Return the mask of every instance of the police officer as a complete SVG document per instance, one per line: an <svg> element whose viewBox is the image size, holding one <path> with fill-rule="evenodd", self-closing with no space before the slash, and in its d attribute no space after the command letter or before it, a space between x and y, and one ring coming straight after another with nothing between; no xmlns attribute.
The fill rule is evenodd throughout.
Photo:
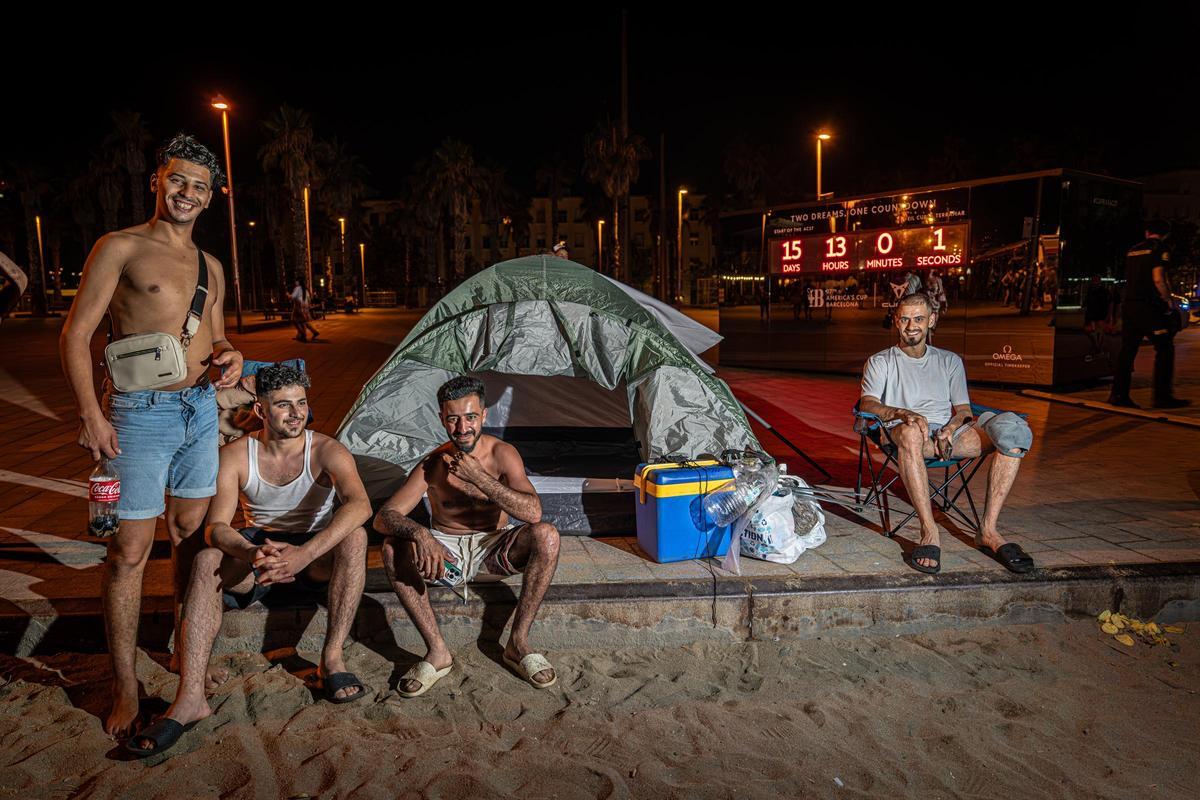
<svg viewBox="0 0 1200 800"><path fill-rule="evenodd" d="M1178 329L1177 312L1172 303L1167 276L1169 254L1163 238L1169 231L1169 225L1163 220L1150 220L1145 225L1145 240L1137 244L1126 255L1126 280L1122 304L1122 342L1109 403L1119 407L1138 408L1129 395L1134 362L1143 339L1149 337L1155 349L1153 384L1153 404L1155 408L1168 409L1188 406L1190 401L1174 397L1172 391L1174 360L1173 336Z"/></svg>

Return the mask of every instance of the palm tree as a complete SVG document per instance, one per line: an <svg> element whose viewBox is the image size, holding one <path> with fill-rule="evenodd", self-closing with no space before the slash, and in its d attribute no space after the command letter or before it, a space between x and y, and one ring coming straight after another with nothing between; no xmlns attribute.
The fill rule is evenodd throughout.
<svg viewBox="0 0 1200 800"><path fill-rule="evenodd" d="M546 192L550 200L551 226L550 242L557 243L558 205L559 199L571 191L574 181L574 171L561 153L556 152L540 164L535 174L535 179L538 189Z"/></svg>
<svg viewBox="0 0 1200 800"><path fill-rule="evenodd" d="M94 233L97 220L95 200L96 190L92 174L84 170L67 184L64 197L67 211L77 230L82 246L86 252L95 239Z"/></svg>
<svg viewBox="0 0 1200 800"><path fill-rule="evenodd" d="M469 212L472 205L479 197L479 171L472 148L460 140L446 138L435 151L430 165L432 181L429 188L442 206L450 208L453 221L452 229L454 278L457 283L465 277L466 249L464 243Z"/></svg>
<svg viewBox="0 0 1200 800"><path fill-rule="evenodd" d="M298 271L308 263L305 229L303 198L304 189L312 184L316 176L314 153L314 135L309 114L302 110L293 108L285 104L279 108L271 118L264 123L264 130L271 138L258 152L264 171L279 173L289 194L291 225L291 245L294 267Z"/></svg>
<svg viewBox="0 0 1200 800"><path fill-rule="evenodd" d="M23 213L26 238L30 280L29 291L32 303L32 311L35 316L46 316L48 311L45 292L45 268L41 258L38 245L36 217L41 214L42 200L49 190L49 184L40 168L28 162L12 162L11 173Z"/></svg>
<svg viewBox="0 0 1200 800"><path fill-rule="evenodd" d="M625 276L624 254L621 247L620 209L632 186L638 179L641 161L649 158L650 152L642 137L636 134L622 136L615 126L598 126L585 141L585 173L589 180L600 185L613 205L613 229L612 268L613 276L622 281Z"/></svg>
<svg viewBox="0 0 1200 800"><path fill-rule="evenodd" d="M520 208L529 206L523 197L507 182L507 169L495 162L487 162L480 168L480 197L482 214L490 232L490 242L489 257L492 264L499 262L502 258L500 246L501 234L506 223L511 228ZM554 208L555 199L551 200Z"/></svg>
<svg viewBox="0 0 1200 800"><path fill-rule="evenodd" d="M767 167L767 160L762 148L744 139L738 139L726 149L724 160L724 172L726 177L734 187L735 205L742 208L764 205L765 199L762 190Z"/></svg>
<svg viewBox="0 0 1200 800"><path fill-rule="evenodd" d="M144 203L146 190L145 177L146 165L145 150L153 142L140 112L126 110L111 113L113 128L104 141L103 146L110 153L114 164L118 164L127 172L132 222L137 223L145 221Z"/></svg>

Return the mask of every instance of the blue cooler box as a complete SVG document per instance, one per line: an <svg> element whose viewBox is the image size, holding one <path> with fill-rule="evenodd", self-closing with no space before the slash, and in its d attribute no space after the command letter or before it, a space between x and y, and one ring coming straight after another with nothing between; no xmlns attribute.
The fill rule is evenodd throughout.
<svg viewBox="0 0 1200 800"><path fill-rule="evenodd" d="M733 480L732 469L715 461L701 461L690 465L668 464L639 464L635 475L637 540L641 548L659 563L724 556L730 544L730 526L719 526L704 512L703 497Z"/></svg>

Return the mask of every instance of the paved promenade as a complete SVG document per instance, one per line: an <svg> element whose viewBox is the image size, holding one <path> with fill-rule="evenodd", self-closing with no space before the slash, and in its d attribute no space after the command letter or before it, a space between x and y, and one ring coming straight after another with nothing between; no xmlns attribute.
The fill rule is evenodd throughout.
<svg viewBox="0 0 1200 800"><path fill-rule="evenodd" d="M1200 430L1021 396L1013 391L973 388L975 401L1026 412L1036 437L1001 520L1003 531L1027 549L1044 569L1200 563ZM58 368L56 341L61 320L14 320L0 329L0 613L44 619L97 612L103 545L84 536L89 456L75 445L77 427L67 387ZM756 579L798 579L788 584L802 588L804 580L861 577L905 580L920 578L902 561L917 535L915 522L892 541L879 534L879 517L836 508L826 511L829 541L787 566L743 559L744 579L733 578L708 560L656 565L640 552L633 537L566 538L555 591L585 586L597 597L605 586ZM248 332L235 340L249 359L272 360L301 356L307 360L314 383L310 396L317 430L333 434L360 389L419 317L417 312L370 310L352 317L337 315L321 323L321 340L306 344L292 340L292 328L248 317ZM729 369L720 372L741 399L829 469L836 485L851 486L857 461L857 437L851 429L850 410L857 395L857 383L848 377ZM943 575L919 580L932 587L940 580L1007 580L1006 571L975 550L965 533L949 524L943 528ZM170 606L169 550L161 527L146 575L146 612L163 612ZM781 441L759 428L761 442L796 473L814 479ZM1181 356L1179 367L1184 395L1196 392L1197 359ZM372 551L369 590L384 590L377 550ZM1185 331L1181 355L1195 350L1199 330ZM1149 374L1148 349L1138 363L1139 376ZM715 325L715 313L696 312L701 321ZM985 476L975 479L981 497Z"/></svg>

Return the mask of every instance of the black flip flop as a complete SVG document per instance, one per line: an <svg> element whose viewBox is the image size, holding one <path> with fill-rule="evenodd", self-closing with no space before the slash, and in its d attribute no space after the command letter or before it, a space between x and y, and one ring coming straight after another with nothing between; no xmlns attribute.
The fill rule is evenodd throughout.
<svg viewBox="0 0 1200 800"><path fill-rule="evenodd" d="M351 672L338 672L323 678L323 687L326 700L335 704L342 704L356 701L367 695L367 687ZM356 693L343 697L337 697L336 693L343 689L357 686L361 690Z"/></svg>
<svg viewBox="0 0 1200 800"><path fill-rule="evenodd" d="M910 565L917 571L928 574L936 574L940 572L940 559L941 553L940 546L936 545L919 545L913 549L910 558ZM929 559L937 561L936 565L931 567L922 565L918 563L918 559Z"/></svg>
<svg viewBox="0 0 1200 800"><path fill-rule="evenodd" d="M1003 566L1012 572L1019 574L1029 573L1036 568L1033 559L1023 550L1019 544L1010 542L1005 544L995 551L986 546L981 546L980 550L994 559Z"/></svg>
<svg viewBox="0 0 1200 800"><path fill-rule="evenodd" d="M163 718L154 722L130 738L125 744L124 749L129 753L139 758L144 758L165 752L175 745L184 733L192 729L198 721L182 724L173 719ZM152 749L137 747L134 743L142 739L150 739L156 746Z"/></svg>

